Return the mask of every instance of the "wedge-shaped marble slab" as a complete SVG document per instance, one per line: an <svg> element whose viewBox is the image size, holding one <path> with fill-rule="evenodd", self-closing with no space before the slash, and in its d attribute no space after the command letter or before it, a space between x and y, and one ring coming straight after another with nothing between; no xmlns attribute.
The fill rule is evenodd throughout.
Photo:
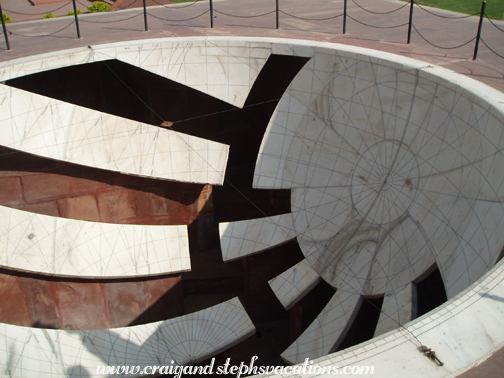
<svg viewBox="0 0 504 378"><path fill-rule="evenodd" d="M186 182L222 185L228 156L229 146L222 144L107 114L0 84L0 141L1 145L36 155L83 165L135 175Z"/></svg>
<svg viewBox="0 0 504 378"><path fill-rule="evenodd" d="M82 221L42 215L0 206L0 265L11 268L53 275L59 275L89 277L113 277L140 276L171 273L186 271L191 269L188 243L187 226L164 226L113 224Z"/></svg>
<svg viewBox="0 0 504 378"><path fill-rule="evenodd" d="M268 281L269 284L275 294L284 307L288 310L295 304L317 284L321 279L317 272L312 269L307 261L308 260L303 260L278 276Z"/></svg>
<svg viewBox="0 0 504 378"><path fill-rule="evenodd" d="M341 290L336 292L328 303L310 326L303 332L301 336L282 353L281 357L290 364L301 363L307 358L312 359L324 356L334 350L343 339L358 311L362 300L360 295Z"/></svg>
<svg viewBox="0 0 504 378"><path fill-rule="evenodd" d="M295 237L293 225L292 215L289 213L276 216L235 222L223 223L219 223L219 229L223 259L225 261L241 258L267 249L283 243Z"/></svg>

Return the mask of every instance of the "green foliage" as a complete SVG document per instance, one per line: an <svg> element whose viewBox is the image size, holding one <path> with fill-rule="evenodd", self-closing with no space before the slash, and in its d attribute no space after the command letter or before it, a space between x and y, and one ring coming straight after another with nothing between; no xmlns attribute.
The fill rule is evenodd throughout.
<svg viewBox="0 0 504 378"><path fill-rule="evenodd" d="M91 13L102 12L111 10L110 9L110 5L107 3L100 1L94 1L91 6L87 7L88 11Z"/></svg>
<svg viewBox="0 0 504 378"><path fill-rule="evenodd" d="M3 12L2 11L4 21L7 25L8 24L12 22L12 18L10 16L9 17L7 13Z"/></svg>
<svg viewBox="0 0 504 378"><path fill-rule="evenodd" d="M67 13L67 16L72 16L74 15L74 11L71 11ZM80 14L82 14L82 10L79 8L77 8L77 12L78 16Z"/></svg>
<svg viewBox="0 0 504 378"><path fill-rule="evenodd" d="M54 13L50 12L46 13L43 17L43 19L55 18L57 16Z"/></svg>
<svg viewBox="0 0 504 378"><path fill-rule="evenodd" d="M468 14L476 14L479 16L482 4L482 0L415 0L415 2L419 4L453 11ZM504 16L504 0L486 0L485 15L492 19L501 20Z"/></svg>

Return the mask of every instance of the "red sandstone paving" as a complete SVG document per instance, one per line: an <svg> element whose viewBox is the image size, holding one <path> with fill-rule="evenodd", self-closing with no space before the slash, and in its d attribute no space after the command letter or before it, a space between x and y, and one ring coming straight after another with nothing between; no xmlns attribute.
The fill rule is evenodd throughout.
<svg viewBox="0 0 504 378"><path fill-rule="evenodd" d="M31 320L32 320L32 326L47 328L61 328L60 316L58 309L58 302L54 292L54 288L51 281L46 281L38 279L29 278L25 278L21 280L23 290Z"/></svg>
<svg viewBox="0 0 504 378"><path fill-rule="evenodd" d="M184 206L172 199L166 198L167 188L161 187L152 187L147 189L147 191L137 191L136 193L137 211L138 217L146 217L156 215L178 214L184 211L183 210Z"/></svg>
<svg viewBox="0 0 504 378"><path fill-rule="evenodd" d="M97 195L98 207L102 221L112 223L121 223L123 220L131 218L136 218L137 215L136 210L135 196L134 192L117 189L113 189L100 192Z"/></svg>
<svg viewBox="0 0 504 378"><path fill-rule="evenodd" d="M44 215L56 216L60 216L57 201L53 200L52 201L48 201L32 203L26 204L28 203L23 203L16 206L11 206L17 209L27 211Z"/></svg>
<svg viewBox="0 0 504 378"><path fill-rule="evenodd" d="M123 326L131 324L147 310L157 303L162 297L165 304L161 306L164 318L169 318L182 315L183 311L178 298L181 294L177 287L180 277L144 281L124 282L110 282L103 286L104 296L113 327ZM167 296L170 298L163 298L163 296ZM152 321L159 319L148 319Z"/></svg>
<svg viewBox="0 0 504 378"><path fill-rule="evenodd" d="M12 205L17 205L23 201L23 193L21 183L21 179L18 177L8 177L4 178L0 178L0 203L7 205L7 206Z"/></svg>
<svg viewBox="0 0 504 378"><path fill-rule="evenodd" d="M28 202L37 201L44 199L52 199L57 198L68 193L70 188L69 181L69 177L60 175L42 173L38 175L28 175L21 178L25 200Z"/></svg>
<svg viewBox="0 0 504 378"><path fill-rule="evenodd" d="M58 299L58 305L61 323L61 327L65 329L75 329L79 330L86 329L106 329L112 326L107 307L102 291L103 284L99 283L82 282L52 282Z"/></svg>
<svg viewBox="0 0 504 378"><path fill-rule="evenodd" d="M57 202L59 210L60 216L65 218L74 219L97 222L101 221L100 214L98 208L97 200L95 194L86 194L80 196L74 197L70 197L59 199Z"/></svg>
<svg viewBox="0 0 504 378"><path fill-rule="evenodd" d="M31 326L32 322L25 297L23 288L18 277L14 276L0 274L0 296L2 305L0 307L0 318L2 322L12 324L23 326Z"/></svg>

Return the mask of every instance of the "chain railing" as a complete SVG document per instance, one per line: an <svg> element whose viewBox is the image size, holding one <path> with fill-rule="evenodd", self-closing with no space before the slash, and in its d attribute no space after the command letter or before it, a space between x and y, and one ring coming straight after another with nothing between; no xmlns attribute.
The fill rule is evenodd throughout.
<svg viewBox="0 0 504 378"><path fill-rule="evenodd" d="M144 0L143 1L143 9L139 8L135 15L128 15L123 18L102 20L98 18L78 17L76 6L76 0L72 0L64 5L56 7L53 11L58 10L72 3L74 11L74 20L63 27L51 33L27 35L8 30L5 22L0 3L0 16L2 24L2 29L0 35L4 36L7 50L11 49L8 36L13 35L27 37L51 36L69 28L72 24L76 26L77 38L80 38L79 22L104 24L126 21L139 17L143 14L145 30L148 31L148 17L166 22L174 23L191 21L210 13L210 27L214 28L214 13L232 18L249 19L268 16L275 13L276 17L276 29L280 27L280 14L285 17L315 22L321 22L343 17L343 35L347 32L347 19L364 26L379 29L393 29L408 26L407 35L407 43L410 43L413 31L427 44L439 49L451 50L463 47L475 41L474 53L472 59L476 61L480 40L487 49L500 58L504 58L502 54L497 52L495 47L491 47L482 37L482 26L485 18L500 32L504 32L504 28L499 26L485 14L485 8L486 2L483 2L479 16L478 28L474 37L462 43L458 43L453 46L446 46L432 41L420 30L422 28L414 23L413 10L417 8L429 16L456 21L472 17L476 17L477 13L459 16L442 14L419 4L414 0L410 0L401 5L390 10L379 10L366 8L357 0L351 0L352 8L348 6L348 0L344 0L342 14L335 9L334 14L321 17L305 17L280 9L279 0L275 0L275 8L260 13L250 14L238 14L224 10L225 3L219 4L219 9L214 9L212 0L208 2L209 8L190 17L179 18L173 17L167 17L161 14L160 11L167 11L171 13L191 7L198 3L202 4L201 0L192 1L185 5L166 5L154 0L159 6L148 9ZM362 11L372 15L372 22L360 20L358 15L362 16ZM409 6L409 18L406 13L390 16L395 13L400 11ZM10 13L17 14L26 14L19 12L4 10ZM400 22L400 17L404 17L404 22ZM395 20L395 24L390 25L391 20ZM25 13L31 15L44 13ZM121 12L116 10L114 14Z"/></svg>

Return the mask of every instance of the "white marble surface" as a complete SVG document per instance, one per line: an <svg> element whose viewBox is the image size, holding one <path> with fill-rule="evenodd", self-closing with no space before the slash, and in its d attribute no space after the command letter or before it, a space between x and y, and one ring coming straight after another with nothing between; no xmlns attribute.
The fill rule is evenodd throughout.
<svg viewBox="0 0 504 378"><path fill-rule="evenodd" d="M256 330L237 297L201 311L164 321L135 326L105 330L75 331L41 329L0 324L0 331L2 338L0 345L0 374L4 376L24 378L51 377L104 377L96 371L98 366L139 366L141 370L147 366L169 366L195 363L217 354L252 335ZM126 376L142 376L138 374Z"/></svg>
<svg viewBox="0 0 504 378"><path fill-rule="evenodd" d="M293 231L292 217L290 213L271 217L234 222L219 223L219 230L223 260L227 261L240 258L263 251L273 246L281 244L296 237Z"/></svg>
<svg viewBox="0 0 504 378"><path fill-rule="evenodd" d="M504 157L504 129L503 94L474 81L418 61L364 49L323 44L313 47L312 57L294 79L280 101L266 131L257 160L253 184L255 188L291 189L291 206L296 238L309 266L333 287L362 295L394 297L435 265L439 268L448 298L452 298L472 284L494 265L504 243L504 176L500 167ZM402 322L409 320L407 314L385 301L384 313L395 313ZM310 358L316 358L317 337L301 342L305 350L313 349ZM411 295L400 295L407 308L412 299Z"/></svg>
<svg viewBox="0 0 504 378"><path fill-rule="evenodd" d="M187 226L164 226L113 224L82 221L42 215L0 206L0 266L45 274L87 277L113 277L140 276L172 273L191 270L190 262Z"/></svg>
<svg viewBox="0 0 504 378"><path fill-rule="evenodd" d="M119 46L112 51L97 51L98 55L104 54L152 72L158 75L181 83L239 107L243 106L250 90L257 76L271 53L271 44L254 45L245 40L180 40L176 42L170 40L150 43L134 44Z"/></svg>
<svg viewBox="0 0 504 378"><path fill-rule="evenodd" d="M306 260L303 260L292 267L269 281L267 281L278 299L286 309L290 309L295 304L317 284L321 279L317 272L312 269Z"/></svg>
<svg viewBox="0 0 504 378"><path fill-rule="evenodd" d="M37 155L83 165L135 175L188 182L219 184L223 183L229 147L222 144L126 119L60 101L0 84L0 143L4 146Z"/></svg>

